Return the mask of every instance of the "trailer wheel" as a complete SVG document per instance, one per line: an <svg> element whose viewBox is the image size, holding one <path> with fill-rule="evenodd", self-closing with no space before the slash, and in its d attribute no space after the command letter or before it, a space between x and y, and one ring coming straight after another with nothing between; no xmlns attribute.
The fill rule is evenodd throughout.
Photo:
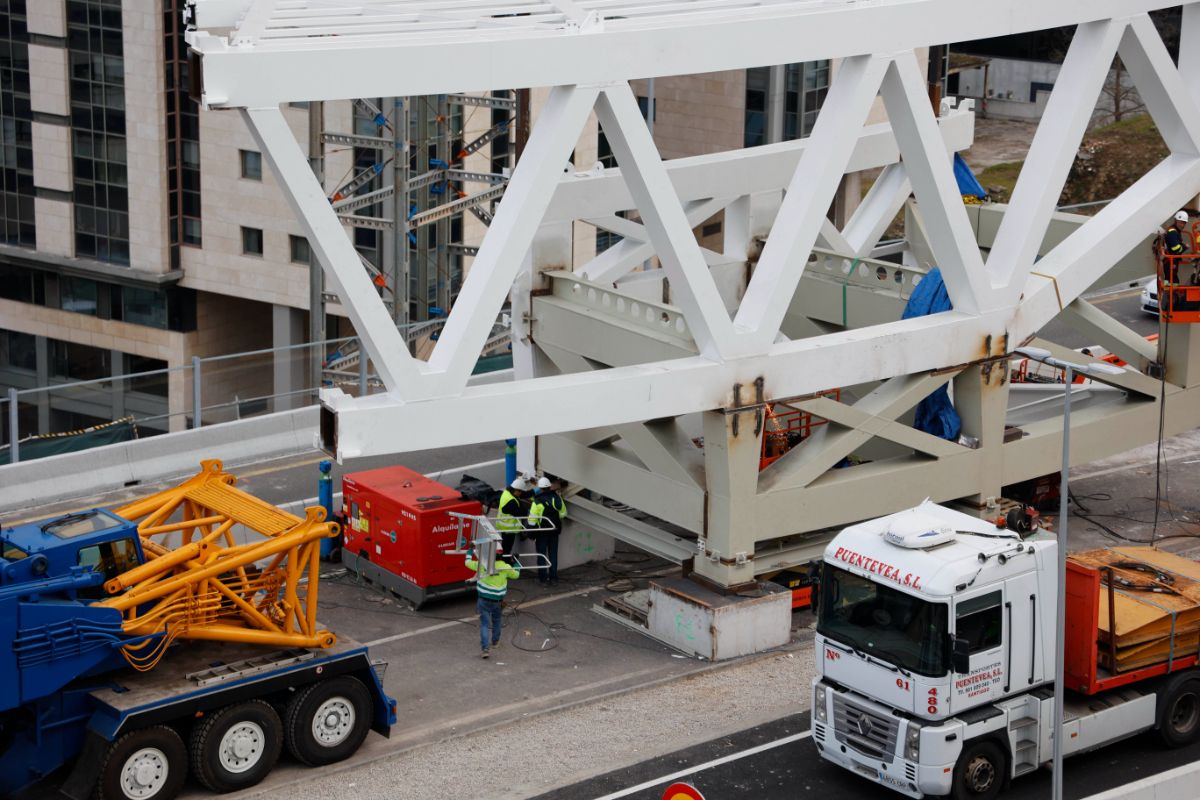
<svg viewBox="0 0 1200 800"><path fill-rule="evenodd" d="M269 704L259 699L223 708L202 719L193 730L191 741L191 760L193 775L207 788L216 792L227 792L247 788L260 782L272 769L282 749L283 732L279 716Z"/></svg>
<svg viewBox="0 0 1200 800"><path fill-rule="evenodd" d="M95 794L96 800L171 800L177 796L185 780L187 769L187 752L182 740L177 732L168 726L153 726L128 733L120 737L109 747L102 764Z"/></svg>
<svg viewBox="0 0 1200 800"><path fill-rule="evenodd" d="M300 690L289 702L285 715L285 741L289 751L296 759L309 766L321 766L345 759L356 751L368 733L373 717L371 696L362 682L353 677L341 676L317 683Z"/></svg>
<svg viewBox="0 0 1200 800"><path fill-rule="evenodd" d="M1005 758L1003 752L994 742L983 740L968 744L960 756L954 770L952 796L956 800L994 800L1002 790L1005 778Z"/></svg>
<svg viewBox="0 0 1200 800"><path fill-rule="evenodd" d="M1200 679L1190 675L1167 684L1159 710L1158 729L1160 738L1168 747L1177 748L1190 744L1200 738Z"/></svg>

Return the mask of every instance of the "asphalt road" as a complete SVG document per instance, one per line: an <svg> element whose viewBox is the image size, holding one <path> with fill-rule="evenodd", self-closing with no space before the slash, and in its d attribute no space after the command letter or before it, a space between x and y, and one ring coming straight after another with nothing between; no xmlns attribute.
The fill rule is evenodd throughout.
<svg viewBox="0 0 1200 800"><path fill-rule="evenodd" d="M610 773L540 796L537 800L661 800L664 790L675 781L689 782L708 800L733 800L743 798L762 800L794 800L798 797L837 798L899 798L903 797L820 759L808 735L809 714L805 712ZM1093 795L1199 759L1200 743L1177 750L1166 750L1151 733L1130 739L1092 753L1077 756L1065 762L1064 789L1066 800L1083 800ZM1014 780L1002 800L1041 800L1050 795L1050 771L1046 769ZM679 774L700 766L698 770L685 775Z"/></svg>

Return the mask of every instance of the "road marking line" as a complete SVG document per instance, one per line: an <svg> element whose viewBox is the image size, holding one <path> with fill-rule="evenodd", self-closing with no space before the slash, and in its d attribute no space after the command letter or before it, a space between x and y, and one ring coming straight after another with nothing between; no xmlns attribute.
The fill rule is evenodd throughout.
<svg viewBox="0 0 1200 800"><path fill-rule="evenodd" d="M726 756L645 782L629 788L594 799L597 800L616 800L650 788L675 781L679 779L710 768L719 766L775 748L811 737L811 731L806 731L754 747L744 751Z"/></svg>
<svg viewBox="0 0 1200 800"><path fill-rule="evenodd" d="M429 626L415 630L389 636L365 643L368 648L456 626L462 623L470 623L477 619L477 615L470 615L458 619ZM518 609L541 605L572 597L597 591L599 587L587 587L567 592L520 603Z"/></svg>

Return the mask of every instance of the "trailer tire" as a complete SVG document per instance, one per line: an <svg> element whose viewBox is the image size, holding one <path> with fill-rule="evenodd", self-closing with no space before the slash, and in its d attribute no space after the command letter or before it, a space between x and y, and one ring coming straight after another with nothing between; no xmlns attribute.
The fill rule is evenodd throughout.
<svg viewBox="0 0 1200 800"><path fill-rule="evenodd" d="M954 768L951 797L955 800L995 800L1004 788L1006 773L1006 760L1003 750L993 741L982 739L967 744Z"/></svg>
<svg viewBox="0 0 1200 800"><path fill-rule="evenodd" d="M220 709L202 719L194 728L191 738L191 762L193 774L202 785L214 792L228 792L246 788L257 784L271 771L282 749L283 735L282 724L277 713L268 703L260 700L253 700Z"/></svg>
<svg viewBox="0 0 1200 800"><path fill-rule="evenodd" d="M1185 675L1167 683L1164 687L1163 696L1159 709L1158 720L1158 733L1164 744L1172 748L1183 747L1196 741L1200 736L1200 677L1193 675Z"/></svg>
<svg viewBox="0 0 1200 800"><path fill-rule="evenodd" d="M110 745L104 757L94 795L97 800L171 800L177 796L185 781L188 766L187 751L181 738L175 730L165 725L159 725L136 730L123 735Z"/></svg>
<svg viewBox="0 0 1200 800"><path fill-rule="evenodd" d="M285 742L290 753L299 761L309 766L322 766L340 761L352 755L359 747L369 731L374 716L371 695L360 680L347 676L340 676L311 685L301 690L289 701L285 715Z"/></svg>

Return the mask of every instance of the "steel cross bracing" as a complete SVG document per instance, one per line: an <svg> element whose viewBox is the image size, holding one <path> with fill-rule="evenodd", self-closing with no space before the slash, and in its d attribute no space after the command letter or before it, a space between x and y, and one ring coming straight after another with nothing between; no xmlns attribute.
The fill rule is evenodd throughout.
<svg viewBox="0 0 1200 800"><path fill-rule="evenodd" d="M1130 0L1034 4L1016 0L974 4L937 0L858 2L704 2L417 3L201 2L191 41L200 53L206 103L241 109L292 202L389 391L358 400L332 390L322 400L337 418L328 441L342 458L558 432L618 428L674 487L695 483L706 525L710 577L730 584L747 570L756 534L737 521L757 489L774 487L777 506L793 491L833 485L824 476L836 458L878 435L934 464L947 461L951 447L901 429L896 420L925 394L952 378L982 445L945 497L974 496L1013 472L993 444L1003 433L1005 355L1064 310L1136 353L1139 347L1077 298L1200 190L1200 113L1190 76L1200 64L1200 5L1185 3L1178 69L1145 13L1168 4ZM427 362L409 357L276 106L280 101L342 97L347 90L374 95L475 91L534 85L553 86L436 347ZM1077 23L1078 27L1007 212L984 259L946 157L966 112L933 113L913 48ZM663 163L625 79L804 61L841 59L811 138L798 142ZM609 366L538 338L539 269L567 262L553 232L578 219L630 233L617 249L576 270L596 288L621 284L650 255L657 256L674 305L658 311L663 336L643 335L640 356ZM872 255L883 230L912 196L930 258L941 268L954 311L852 330L813 324L806 333L785 332L796 291L815 248L858 259ZM1039 254L1059 194L1114 56L1119 52L1171 154L1066 240ZM754 444L764 402L855 386L868 387L841 408L813 400L806 408L836 421L802 457L782 459L759 481ZM495 315L512 294L516 382L468 388L465 384ZM594 176L564 175L564 166L593 110L622 168ZM839 229L825 217L844 174L872 167L885 168L862 204ZM703 466L678 462L680 429L643 426L643 421L703 414ZM765 241L739 301L714 280L724 262L743 262L757 239ZM702 251L691 228L724 208L725 242L722 254ZM1200 376L1189 356L1170 369L1172 391L1186 391ZM685 350L657 347L669 326L690 340ZM890 125L863 127L877 98L882 98ZM587 455L553 443L570 437L544 438L562 464ZM445 57L437 70L414 67L432 45ZM872 514L895 499L883 491L856 510ZM1147 398L1148 388L1132 378L1108 382ZM1190 330L1176 335L1185 354L1200 356ZM763 194L787 190L766 214L757 210ZM1200 422L1169 413L1169 428ZM640 229L616 215L636 208Z"/></svg>

